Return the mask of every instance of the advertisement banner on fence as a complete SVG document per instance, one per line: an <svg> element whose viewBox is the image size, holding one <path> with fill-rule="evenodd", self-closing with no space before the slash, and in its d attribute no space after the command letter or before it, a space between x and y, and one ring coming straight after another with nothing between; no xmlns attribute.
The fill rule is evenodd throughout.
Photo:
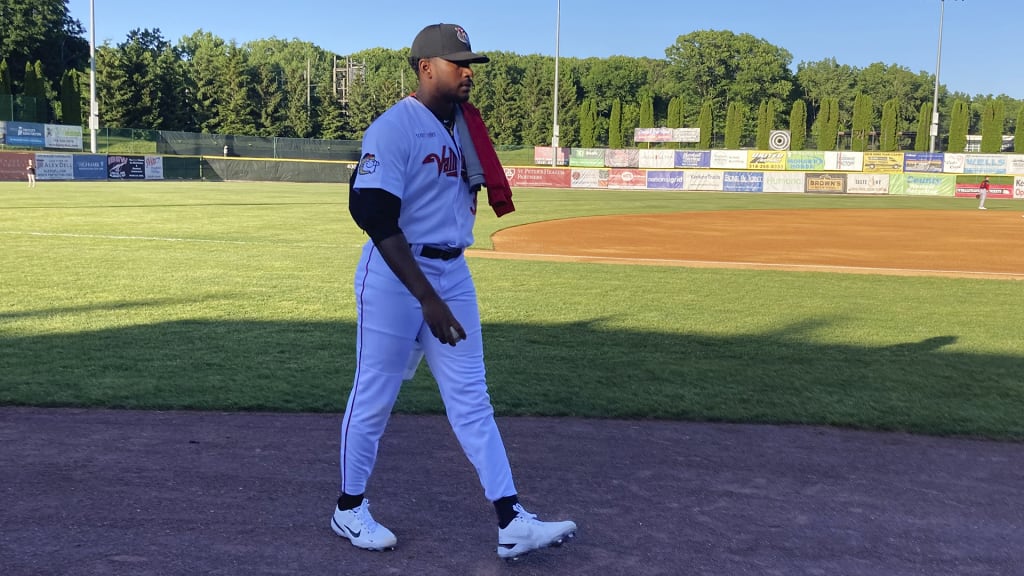
<svg viewBox="0 0 1024 576"><path fill-rule="evenodd" d="M949 175L899 174L890 176L889 193L893 195L926 196L953 196L957 186L955 176Z"/></svg>
<svg viewBox="0 0 1024 576"><path fill-rule="evenodd" d="M807 173L805 176L805 193L840 194L846 193L846 174L822 173Z"/></svg>
<svg viewBox="0 0 1024 576"><path fill-rule="evenodd" d="M1014 177L1013 192L1013 197L1016 199L1024 199L1024 177L1020 176Z"/></svg>
<svg viewBox="0 0 1024 576"><path fill-rule="evenodd" d="M742 150L712 150L710 161L712 168L721 169L745 169L747 166L747 152Z"/></svg>
<svg viewBox="0 0 1024 576"><path fill-rule="evenodd" d="M747 162L749 169L756 170L786 170L787 163L786 159L787 153L783 151L748 151L748 157Z"/></svg>
<svg viewBox="0 0 1024 576"><path fill-rule="evenodd" d="M34 158L34 154L0 152L0 181L27 181L27 173L26 169L28 160Z"/></svg>
<svg viewBox="0 0 1024 576"><path fill-rule="evenodd" d="M45 146L45 125L37 123L17 122L7 122L6 129L5 144L12 146L18 146L42 148Z"/></svg>
<svg viewBox="0 0 1024 576"><path fill-rule="evenodd" d="M93 155L74 155L73 164L73 178L76 180L104 180L108 178L107 165L107 159L106 155Z"/></svg>
<svg viewBox="0 0 1024 576"><path fill-rule="evenodd" d="M1014 193L1015 178L1003 177L996 177L991 179L990 187L986 198L1009 199L1013 197ZM960 198L977 197L981 190L981 178L977 176L972 177L961 177L956 179L955 186L955 196Z"/></svg>
<svg viewBox="0 0 1024 576"><path fill-rule="evenodd" d="M966 157L964 173L969 174L1006 174L1006 157L1001 155L987 154L971 154Z"/></svg>
<svg viewBox="0 0 1024 576"><path fill-rule="evenodd" d="M904 172L916 172L939 173L943 172L944 164L943 154L939 153L913 152L906 152L904 155Z"/></svg>
<svg viewBox="0 0 1024 576"><path fill-rule="evenodd" d="M675 161L675 150L645 150L643 149L639 151L639 168L673 168Z"/></svg>
<svg viewBox="0 0 1024 576"><path fill-rule="evenodd" d="M685 143L700 143L700 128L673 128L673 141Z"/></svg>
<svg viewBox="0 0 1024 576"><path fill-rule="evenodd" d="M647 188L647 183L646 170L634 169L616 169L614 168L610 170L608 185L608 189L618 189L641 190Z"/></svg>
<svg viewBox="0 0 1024 576"><path fill-rule="evenodd" d="M74 177L74 157L70 154L50 154L36 153L36 174L38 180L72 180Z"/></svg>
<svg viewBox="0 0 1024 576"><path fill-rule="evenodd" d="M511 186L516 187L565 188L571 187L571 170L556 168L515 167L517 168L505 168L506 176Z"/></svg>
<svg viewBox="0 0 1024 576"><path fill-rule="evenodd" d="M553 147L547 147L535 146L534 151L534 163L538 165L552 165L553 155ZM558 148L558 165L563 166L569 165L569 160L570 148Z"/></svg>
<svg viewBox="0 0 1024 576"><path fill-rule="evenodd" d="M606 167L619 168L635 168L639 167L639 149L608 149L605 153L604 164Z"/></svg>
<svg viewBox="0 0 1024 576"><path fill-rule="evenodd" d="M863 168L863 162L864 156L862 152L843 152L825 151L824 169L832 171L843 171L860 172Z"/></svg>
<svg viewBox="0 0 1024 576"><path fill-rule="evenodd" d="M794 171L815 171L824 170L824 153L813 151L790 151L787 155L787 170Z"/></svg>
<svg viewBox="0 0 1024 576"><path fill-rule="evenodd" d="M723 177L723 190L727 192L762 192L764 184L764 172L736 172L726 171Z"/></svg>
<svg viewBox="0 0 1024 576"><path fill-rule="evenodd" d="M852 194L887 194L889 191L890 174L847 174L847 193Z"/></svg>
<svg viewBox="0 0 1024 576"><path fill-rule="evenodd" d="M675 151L674 167L679 168L710 168L710 151Z"/></svg>
<svg viewBox="0 0 1024 576"><path fill-rule="evenodd" d="M573 169L571 172L571 188L581 188L602 189L608 187L609 169Z"/></svg>
<svg viewBox="0 0 1024 576"><path fill-rule="evenodd" d="M684 190L693 191L723 191L724 185L724 173L720 171L691 170L685 171L684 182Z"/></svg>
<svg viewBox="0 0 1024 576"><path fill-rule="evenodd" d="M665 127L655 127L651 128L634 128L634 142L667 142L672 141L673 135L673 129Z"/></svg>
<svg viewBox="0 0 1024 576"><path fill-rule="evenodd" d="M145 160L143 156L107 156L107 170L108 178L121 180L126 179L137 180L141 180L145 179Z"/></svg>
<svg viewBox="0 0 1024 576"><path fill-rule="evenodd" d="M943 173L961 174L964 173L966 161L966 155L957 153L943 153Z"/></svg>
<svg viewBox="0 0 1024 576"><path fill-rule="evenodd" d="M163 161L163 156L145 156L145 179L150 180L164 180Z"/></svg>
<svg viewBox="0 0 1024 576"><path fill-rule="evenodd" d="M575 167L605 167L605 149L591 148L572 148L570 151L569 165Z"/></svg>
<svg viewBox="0 0 1024 576"><path fill-rule="evenodd" d="M804 193L805 174L801 172L768 172L764 174L763 191L773 193Z"/></svg>
<svg viewBox="0 0 1024 576"><path fill-rule="evenodd" d="M863 152L863 172L881 172L902 173L904 164L904 154L901 152Z"/></svg>
<svg viewBox="0 0 1024 576"><path fill-rule="evenodd" d="M6 122L4 121L0 121L0 144L4 144L6 140Z"/></svg>
<svg viewBox="0 0 1024 576"><path fill-rule="evenodd" d="M647 173L647 189L654 189L682 190L684 186L684 172L680 170L665 171L655 170L649 170Z"/></svg>
<svg viewBox="0 0 1024 576"><path fill-rule="evenodd" d="M1006 156L1006 173L1016 175L1024 175L1024 154L1010 154Z"/></svg>
<svg viewBox="0 0 1024 576"><path fill-rule="evenodd" d="M83 150L83 131L81 126L70 126L47 124L45 126L45 147L49 148L75 150Z"/></svg>

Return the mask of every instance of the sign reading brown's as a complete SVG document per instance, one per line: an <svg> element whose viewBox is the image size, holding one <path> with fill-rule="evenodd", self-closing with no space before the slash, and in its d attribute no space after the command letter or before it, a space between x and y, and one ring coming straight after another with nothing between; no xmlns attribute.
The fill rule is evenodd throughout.
<svg viewBox="0 0 1024 576"><path fill-rule="evenodd" d="M846 174L828 173L805 173L805 193L844 194L847 192L847 183Z"/></svg>

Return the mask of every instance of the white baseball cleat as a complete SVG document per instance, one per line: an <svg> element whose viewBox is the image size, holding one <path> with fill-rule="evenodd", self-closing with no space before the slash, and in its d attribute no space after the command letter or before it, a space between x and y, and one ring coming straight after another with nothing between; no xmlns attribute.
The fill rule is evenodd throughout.
<svg viewBox="0 0 1024 576"><path fill-rule="evenodd" d="M374 520L369 511L369 501L364 498L360 506L347 510L341 510L336 507L331 522L332 529L337 534L348 539L352 545L363 549L377 551L394 549L398 539L391 531Z"/></svg>
<svg viewBox="0 0 1024 576"><path fill-rule="evenodd" d="M497 553L500 558L508 560L514 560L532 551L542 548L553 546L560 546L566 541L575 537L577 526L573 521L545 522L537 520L535 515L527 512L518 502L514 507L518 514L507 527L498 529L498 540Z"/></svg>

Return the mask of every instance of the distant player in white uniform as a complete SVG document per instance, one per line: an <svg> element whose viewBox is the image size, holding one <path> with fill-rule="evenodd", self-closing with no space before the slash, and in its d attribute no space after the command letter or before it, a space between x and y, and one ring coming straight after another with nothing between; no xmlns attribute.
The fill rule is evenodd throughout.
<svg viewBox="0 0 1024 576"><path fill-rule="evenodd" d="M438 384L450 423L467 457L477 471L486 498L493 503L498 517L498 556L512 559L538 548L559 544L576 533L574 522L540 522L519 504L510 466L495 419L486 384L480 318L474 285L463 252L472 243L478 192L469 186L459 133L455 128L456 109L468 99L474 82L470 64L488 62L488 57L473 53L465 29L448 23L425 27L413 41L410 61L420 81L416 93L395 104L368 127L362 143L362 154L350 196L350 211L357 224L369 235L355 274L355 292L358 315L356 372L340 430L340 496L331 521L332 529L357 547L372 550L392 549L398 541L392 532L372 519L364 494L376 460L377 450L408 366L418 362L421 349Z"/></svg>

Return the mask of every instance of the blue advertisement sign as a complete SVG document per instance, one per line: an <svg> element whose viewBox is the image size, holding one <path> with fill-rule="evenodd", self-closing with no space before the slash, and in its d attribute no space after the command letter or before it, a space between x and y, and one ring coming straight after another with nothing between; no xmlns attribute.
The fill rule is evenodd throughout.
<svg viewBox="0 0 1024 576"><path fill-rule="evenodd" d="M106 155L88 155L74 155L73 178L76 180L103 180L107 179L107 159Z"/></svg>
<svg viewBox="0 0 1024 576"><path fill-rule="evenodd" d="M764 172L739 172L727 171L724 175L723 190L727 192L763 192L764 188Z"/></svg>
<svg viewBox="0 0 1024 576"><path fill-rule="evenodd" d="M675 189L679 190L683 189L684 175L684 171L669 171L649 170L647 173L647 189Z"/></svg>
<svg viewBox="0 0 1024 576"><path fill-rule="evenodd" d="M944 162L944 155L940 153L914 152L906 152L904 155L904 172L924 172L939 173L943 172Z"/></svg>
<svg viewBox="0 0 1024 576"><path fill-rule="evenodd" d="M6 144L10 146L19 146L43 148L45 145L45 125L40 123L12 122L7 122L6 127Z"/></svg>
<svg viewBox="0 0 1024 576"><path fill-rule="evenodd" d="M678 168L706 168L710 167L710 161L711 155L710 151L676 151L674 165Z"/></svg>

